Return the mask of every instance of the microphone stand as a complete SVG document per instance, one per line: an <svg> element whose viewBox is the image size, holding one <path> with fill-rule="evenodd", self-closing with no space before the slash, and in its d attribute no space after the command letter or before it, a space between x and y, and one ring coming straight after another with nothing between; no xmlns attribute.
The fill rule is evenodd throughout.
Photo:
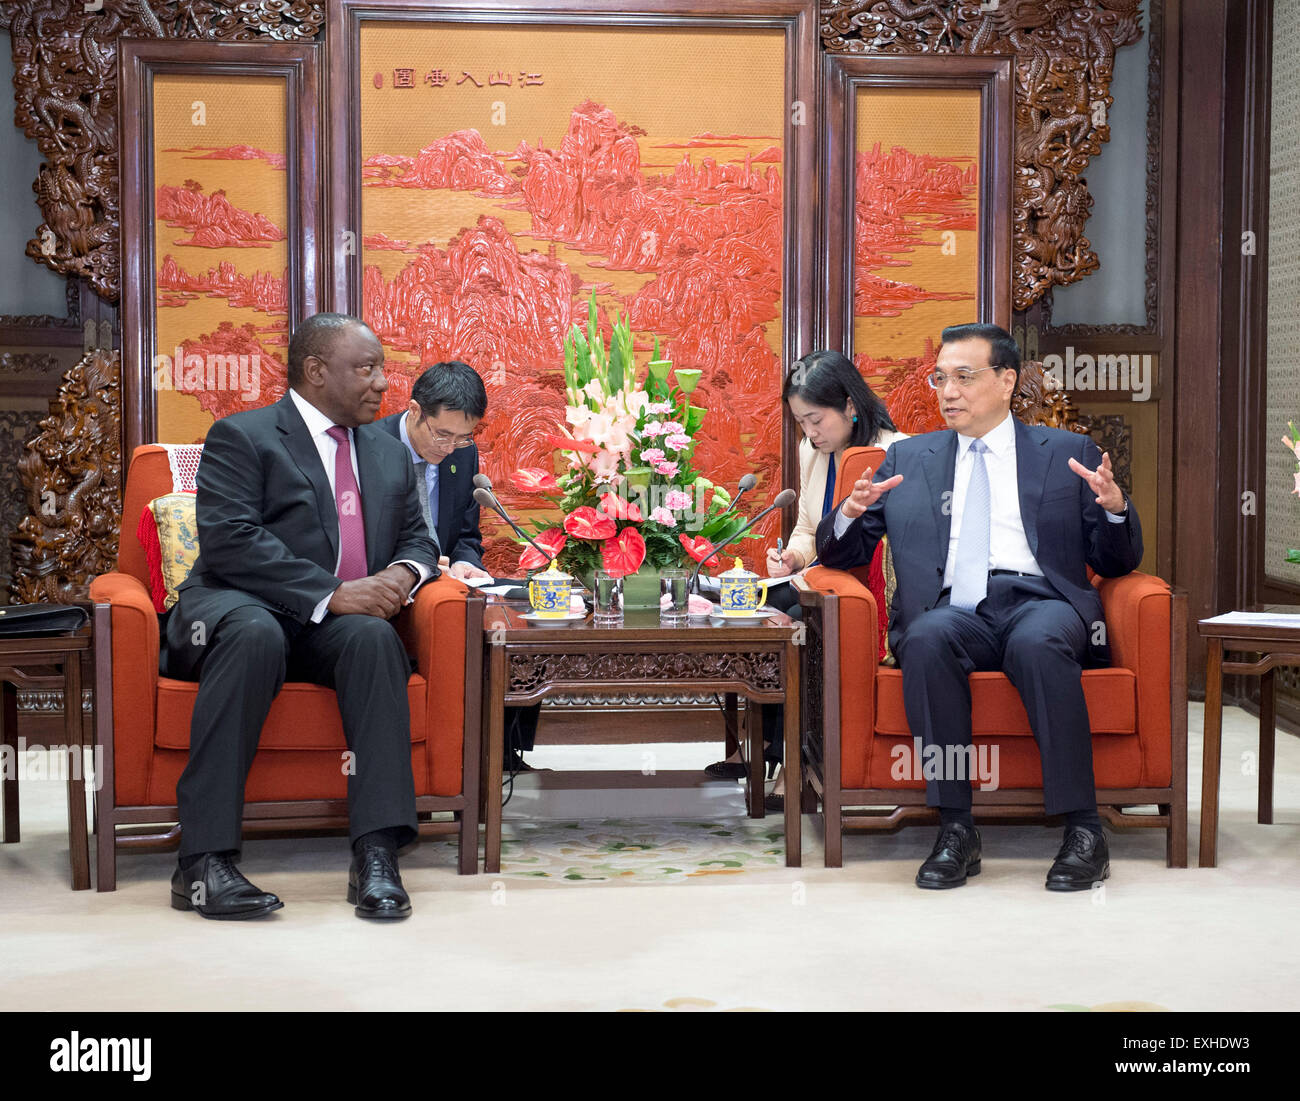
<svg viewBox="0 0 1300 1101"><path fill-rule="evenodd" d="M697 591L698 577L700 571L704 564L731 543L737 540L774 510L786 507L795 501L796 495L793 490L788 488L781 491L769 506L754 517L724 543L716 546L703 558L698 562L688 584L688 592Z"/></svg>
<svg viewBox="0 0 1300 1101"><path fill-rule="evenodd" d="M556 553L541 546L522 530L506 512L491 490L480 485L473 493L474 500L482 506L492 509L522 538L541 554L544 560L549 564L555 560Z"/></svg>

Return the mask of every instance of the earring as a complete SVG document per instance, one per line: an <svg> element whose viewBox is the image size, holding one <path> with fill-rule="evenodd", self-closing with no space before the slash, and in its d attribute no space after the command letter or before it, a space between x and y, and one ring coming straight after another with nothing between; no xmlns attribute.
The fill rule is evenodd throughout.
<svg viewBox="0 0 1300 1101"><path fill-rule="evenodd" d="M854 424L858 423L859 419L857 415L854 415L853 420Z"/></svg>

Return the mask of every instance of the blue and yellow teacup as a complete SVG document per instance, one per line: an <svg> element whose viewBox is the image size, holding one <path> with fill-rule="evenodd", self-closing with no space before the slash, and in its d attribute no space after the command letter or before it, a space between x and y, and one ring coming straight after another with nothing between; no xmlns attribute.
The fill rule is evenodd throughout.
<svg viewBox="0 0 1300 1101"><path fill-rule="evenodd" d="M755 573L745 570L740 559L736 557L733 568L719 574L720 592L720 611L723 616L741 617L754 615L759 607L767 601L767 581Z"/></svg>
<svg viewBox="0 0 1300 1101"><path fill-rule="evenodd" d="M528 585L530 603L536 615L540 618L549 618L562 619L570 614L572 577L566 573L552 568L533 576Z"/></svg>

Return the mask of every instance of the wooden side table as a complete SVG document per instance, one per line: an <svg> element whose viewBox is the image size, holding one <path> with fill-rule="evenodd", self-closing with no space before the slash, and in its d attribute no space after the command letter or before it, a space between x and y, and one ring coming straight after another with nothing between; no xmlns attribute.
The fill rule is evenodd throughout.
<svg viewBox="0 0 1300 1101"><path fill-rule="evenodd" d="M1294 627L1277 624L1215 622L1212 618L1198 621L1198 630L1208 643L1204 730L1201 823L1198 864L1202 867L1216 867L1222 724L1222 679L1227 673L1260 677L1260 726L1257 821L1262 824L1273 823L1275 733L1274 668L1300 665L1300 606L1256 605L1249 612L1299 616ZM1257 660L1224 660L1225 651L1258 654Z"/></svg>
<svg viewBox="0 0 1300 1101"><path fill-rule="evenodd" d="M3 684L3 710L0 733L8 760L3 780L3 843L17 843L20 839L17 722L17 689L50 683L50 668L58 669L64 691L65 745L79 755L75 761L69 760L67 780L70 860L73 890L85 890L90 888L89 857L84 781L81 756L85 745L82 714L82 657L93 648L92 628L89 624L75 633L51 637L0 639L0 680Z"/></svg>

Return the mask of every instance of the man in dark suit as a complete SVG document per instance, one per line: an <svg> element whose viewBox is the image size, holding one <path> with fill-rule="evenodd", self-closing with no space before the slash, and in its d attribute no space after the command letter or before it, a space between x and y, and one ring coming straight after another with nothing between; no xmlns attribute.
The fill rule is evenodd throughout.
<svg viewBox="0 0 1300 1101"><path fill-rule="evenodd" d="M403 441L415 468L417 483L422 486L421 505L424 517L452 576L462 580L489 577L482 567L482 544L479 526L479 504L473 499L474 478L480 467L474 432L487 410L487 392L479 375L465 362L451 361L430 366L414 383L408 410L375 421L376 427Z"/></svg>
<svg viewBox="0 0 1300 1101"><path fill-rule="evenodd" d="M897 583L890 616L890 643L901 667L908 724L932 763L934 746L944 766L936 779L927 767L927 803L941 810L939 838L915 880L922 888L955 888L980 871L981 841L971 816L970 774L964 765L971 757L971 700L968 673L987 670L1004 671L1022 696L1041 755L1046 813L1066 818L1065 838L1045 884L1052 890L1084 890L1109 875L1108 849L1096 807L1089 722L1080 678L1083 661L1108 662L1101 600L1087 578L1086 567L1107 578L1131 572L1142 558L1142 536L1136 511L1114 481L1109 460L1086 435L1024 425L1010 415L1021 360L1014 339L996 325L965 325L946 328L931 383L950 429L898 441L890 447L874 481L869 470L839 507L822 520L816 538L821 563L841 569L869 562L882 534L890 537Z"/></svg>
<svg viewBox="0 0 1300 1101"><path fill-rule="evenodd" d="M479 470L479 455L472 435L487 411L488 397L482 380L472 367L462 361L447 361L428 368L415 380L408 409L375 422L376 426L404 443L422 489L421 506L430 531L435 532L443 564L451 575L462 580L490 577L482 567L482 545L478 504L474 499L474 478ZM531 771L521 754L533 750L540 706L507 708L507 768L510 772Z"/></svg>
<svg viewBox="0 0 1300 1101"><path fill-rule="evenodd" d="M189 762L176 788L183 842L171 889L173 907L220 919L256 918L281 908L280 899L253 886L237 869L245 781L271 704L286 679L317 682L335 689L350 752L342 766L348 777L352 860L347 897L361 917L403 918L412 910L397 869L396 850L417 836L407 694L410 661L390 620L412 597L417 586L438 575L436 551L422 518L414 474L398 441L370 427L387 386L382 345L365 324L343 314L316 314L295 330L288 350L288 394L274 405L219 419L209 430L197 476L198 558L166 622L165 674L200 682L192 719Z"/></svg>

